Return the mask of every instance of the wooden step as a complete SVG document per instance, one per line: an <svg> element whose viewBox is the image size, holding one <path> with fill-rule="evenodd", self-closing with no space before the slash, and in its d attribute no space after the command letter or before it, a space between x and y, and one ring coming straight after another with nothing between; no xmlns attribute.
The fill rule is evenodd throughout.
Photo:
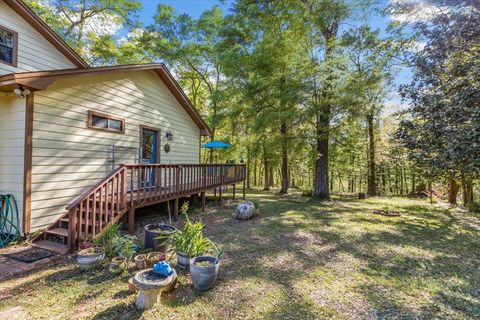
<svg viewBox="0 0 480 320"><path fill-rule="evenodd" d="M64 244L59 243L47 240L41 240L36 242L35 242L31 245L33 246L44 249L59 253L60 254L66 254L68 251L68 246Z"/></svg>
<svg viewBox="0 0 480 320"><path fill-rule="evenodd" d="M64 228L54 228L56 229L47 230L46 233L60 236L67 237L68 237L68 229Z"/></svg>

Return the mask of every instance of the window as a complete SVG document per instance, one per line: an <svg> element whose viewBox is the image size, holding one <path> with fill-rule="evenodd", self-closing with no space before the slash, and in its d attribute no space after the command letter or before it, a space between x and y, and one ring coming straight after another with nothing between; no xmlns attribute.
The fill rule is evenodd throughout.
<svg viewBox="0 0 480 320"><path fill-rule="evenodd" d="M125 123L124 119L117 117L93 111L88 111L88 128L108 131L121 133L125 133Z"/></svg>
<svg viewBox="0 0 480 320"><path fill-rule="evenodd" d="M0 62L16 66L17 60L18 34L15 32L4 27L0 26Z"/></svg>

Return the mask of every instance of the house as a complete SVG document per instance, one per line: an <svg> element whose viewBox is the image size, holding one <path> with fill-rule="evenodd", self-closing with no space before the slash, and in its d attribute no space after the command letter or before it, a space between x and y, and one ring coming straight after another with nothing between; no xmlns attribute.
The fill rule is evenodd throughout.
<svg viewBox="0 0 480 320"><path fill-rule="evenodd" d="M177 210L179 198L200 193L204 195L206 190L243 181L245 177L245 166L200 165L200 138L210 134L210 129L167 69L163 64L129 65L105 67L91 67L20 0L0 0L0 192L13 194L17 201L22 218L21 229L25 234L46 228L37 245L64 251L67 245L72 249L102 231L105 226L118 220L128 212L129 228L133 226L134 210L139 207L172 200Z"/></svg>

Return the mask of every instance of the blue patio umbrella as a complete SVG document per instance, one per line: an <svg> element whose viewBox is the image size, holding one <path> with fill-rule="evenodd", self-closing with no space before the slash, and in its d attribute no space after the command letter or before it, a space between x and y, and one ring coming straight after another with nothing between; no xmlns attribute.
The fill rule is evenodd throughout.
<svg viewBox="0 0 480 320"><path fill-rule="evenodd" d="M212 141L210 142L203 145L202 144L202 148L212 149L221 148L229 148L233 146L229 144L224 142L218 141Z"/></svg>
<svg viewBox="0 0 480 320"><path fill-rule="evenodd" d="M202 144L202 148L211 149L211 156L210 161L213 162L213 149L226 149L231 147L233 146L229 144L224 142L213 140L215 141L212 141L203 145Z"/></svg>

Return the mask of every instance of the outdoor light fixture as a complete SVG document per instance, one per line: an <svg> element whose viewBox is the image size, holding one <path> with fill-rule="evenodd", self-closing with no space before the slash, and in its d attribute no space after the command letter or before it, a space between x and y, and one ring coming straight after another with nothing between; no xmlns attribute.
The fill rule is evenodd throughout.
<svg viewBox="0 0 480 320"><path fill-rule="evenodd" d="M167 153L169 153L171 149L170 145L167 143L164 145L164 151Z"/></svg>
<svg viewBox="0 0 480 320"><path fill-rule="evenodd" d="M166 131L165 138L166 136L166 139L170 141L173 140L173 133L170 131Z"/></svg>
<svg viewBox="0 0 480 320"><path fill-rule="evenodd" d="M21 86L18 87L14 89L14 93L18 96L23 97L25 97L31 93L31 91L27 88L25 88Z"/></svg>

